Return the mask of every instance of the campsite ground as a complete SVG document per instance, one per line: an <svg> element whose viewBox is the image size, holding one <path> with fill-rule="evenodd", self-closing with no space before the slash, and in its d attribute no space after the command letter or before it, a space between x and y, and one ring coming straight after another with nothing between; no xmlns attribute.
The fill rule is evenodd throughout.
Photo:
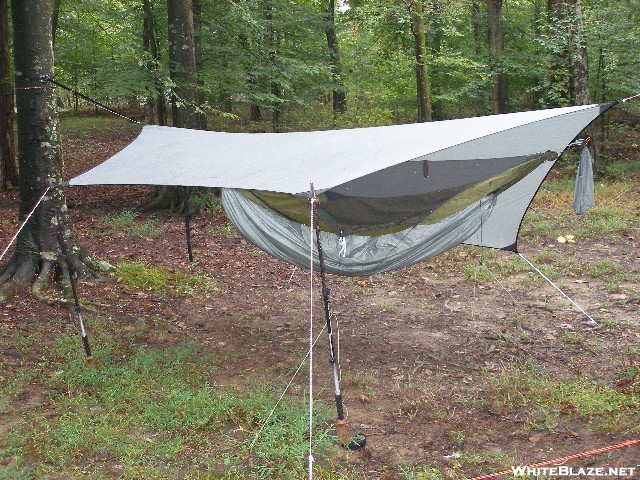
<svg viewBox="0 0 640 480"><path fill-rule="evenodd" d="M315 349L315 390L319 405L317 471L320 478L457 479L542 461L640 438L640 185L636 173L614 183L598 182L598 206L581 219L571 213L570 185L560 178L541 191L525 221L519 248L599 322L597 329L515 255L460 247L430 261L392 273L363 278L329 277L333 313L338 324L343 393L350 432L367 434L367 448L355 453L332 447L332 395L332 381L323 334ZM248 446L265 416L306 354L308 338L309 273L270 258L237 236L221 211L197 214L193 220L194 265L187 265L181 217L170 213L141 214L135 211L149 195L145 187L68 189L69 210L81 245L118 268L109 282L81 282L79 288L95 359L86 365L73 317L66 310L19 296L4 304L0 316L0 478L284 478L302 475L305 465L305 414L306 366L295 379L282 404L252 450ZM69 178L108 157L135 137L136 129L104 118L67 122L65 154ZM640 463L640 445L568 462L573 467L637 467ZM17 191L0 195L0 238L3 248L16 228ZM628 148L619 156L640 159L635 130ZM315 334L324 326L321 301L315 298Z"/></svg>

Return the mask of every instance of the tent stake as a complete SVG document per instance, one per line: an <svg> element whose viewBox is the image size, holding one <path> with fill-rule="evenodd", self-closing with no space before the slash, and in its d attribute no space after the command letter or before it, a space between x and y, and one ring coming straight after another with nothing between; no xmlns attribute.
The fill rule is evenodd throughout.
<svg viewBox="0 0 640 480"><path fill-rule="evenodd" d="M90 346L84 324L76 288L74 277L74 269L70 260L68 248L62 227L60 211L58 204L58 200L55 189L52 198L52 203L54 208L57 224L58 238L62 255L65 261L69 275L70 284L74 301L74 310L77 315L82 339L87 360L92 360L92 355Z"/></svg>
<svg viewBox="0 0 640 480"><path fill-rule="evenodd" d="M338 435L347 449L352 450L358 450L365 447L366 439L362 433L350 440L346 428L346 422L344 416L344 410L340 385L340 378L336 358L333 337L329 296L331 290L327 287L326 280L326 274L324 266L322 246L320 239L320 229L316 226L316 234L318 255L320 270L324 308L329 344L329 361L332 367L335 392L335 399L337 414L337 419Z"/></svg>
<svg viewBox="0 0 640 480"><path fill-rule="evenodd" d="M187 246L189 261L193 263L193 258L191 242L190 220L189 199L189 189L187 186L183 186L184 208L185 231L186 233Z"/></svg>

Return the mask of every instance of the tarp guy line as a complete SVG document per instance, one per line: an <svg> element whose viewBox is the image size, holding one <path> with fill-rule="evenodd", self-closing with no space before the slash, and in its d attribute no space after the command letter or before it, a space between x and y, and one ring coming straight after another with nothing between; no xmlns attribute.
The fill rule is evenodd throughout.
<svg viewBox="0 0 640 480"><path fill-rule="evenodd" d="M550 465L561 464L573 459L583 458L631 446L640 444L640 439L636 439L604 447L550 460L529 465L524 466L525 469L533 469ZM490 474L474 477L467 480L486 480L507 475L513 475L514 471L510 469Z"/></svg>
<svg viewBox="0 0 640 480"><path fill-rule="evenodd" d="M10 240L8 244L0 256L0 263L4 257L9 249L25 226L40 204L44 199L47 194L52 187L47 187L44 192L33 207L24 220L14 235Z"/></svg>
<svg viewBox="0 0 640 480"><path fill-rule="evenodd" d="M262 423L261 427L254 437L249 447L250 451L257 441L267 425L269 424L270 420L292 384L304 364L311 353L312 348L307 350L307 351L304 357L300 363L286 386L270 412L267 417ZM327 326L323 326L322 330L320 332L316 337L313 343L312 347L314 347L317 342Z"/></svg>
<svg viewBox="0 0 640 480"><path fill-rule="evenodd" d="M316 199L313 183L310 184L310 229L309 234L310 274L309 278L310 284L310 306L309 329L309 428L309 443L308 466L308 476L309 480L313 480L313 464L314 460L313 453L313 385L313 300L314 290L313 286L314 266L314 228L317 198Z"/></svg>
<svg viewBox="0 0 640 480"><path fill-rule="evenodd" d="M565 298L569 301L583 313L588 319L590 324L596 327L600 326L582 307L573 300L562 290L550 279L539 269L519 252L518 251L518 255L545 280L552 286Z"/></svg>

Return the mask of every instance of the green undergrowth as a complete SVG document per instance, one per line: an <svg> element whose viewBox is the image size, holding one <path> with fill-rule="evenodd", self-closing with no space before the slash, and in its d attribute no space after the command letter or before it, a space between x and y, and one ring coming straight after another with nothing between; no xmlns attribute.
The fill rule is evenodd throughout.
<svg viewBox="0 0 640 480"><path fill-rule="evenodd" d="M632 181L606 182L596 183L595 204L585 215L578 216L572 211L573 181L567 180L558 180L550 182L545 182L535 198L524 219L520 233L522 237L529 237L535 239L542 237L549 237L553 239L565 235L573 235L577 241L588 239L606 237L610 240L615 240L631 233L638 214L637 205L627 200L630 192L634 192L637 187Z"/></svg>
<svg viewBox="0 0 640 480"><path fill-rule="evenodd" d="M33 405L24 405L26 382L16 382L0 390L2 412L15 411L9 431L0 441L0 478L24 479L39 478L122 478L126 479L207 478L299 478L304 475L308 445L308 409L303 396L289 395L282 401L268 424L264 423L277 400L282 386L270 383L248 384L240 391L232 385L218 384L219 362L215 355L190 342L158 347L136 345L131 335L118 336L107 319L91 319L91 338L95 359L89 363L82 356L76 336L69 334L44 352L40 370L29 369L28 383L41 385L43 398ZM331 411L324 404L316 404L314 446L319 458L330 457L336 442L326 426Z"/></svg>
<svg viewBox="0 0 640 480"><path fill-rule="evenodd" d="M603 431L640 432L640 380L633 376L625 389L618 388L614 385L581 376L565 379L529 366L511 365L503 369L499 375L493 375L487 378L488 389L493 392L496 399L503 402L507 408L524 412L543 412L528 423L528 427L532 430L538 429L555 431L561 421L575 416L587 419L592 426Z"/></svg>
<svg viewBox="0 0 640 480"><path fill-rule="evenodd" d="M142 238L155 238L167 231L167 227L158 223L157 219L151 217L143 221L138 221L139 213L128 210L117 213L104 215L101 220L103 224L109 228L109 230L98 235L103 236L109 236L118 231L122 231L131 236Z"/></svg>
<svg viewBox="0 0 640 480"><path fill-rule="evenodd" d="M116 275L122 284L131 288L164 293L170 293L187 296L193 296L200 293L206 297L219 289L213 280L200 274L181 271L172 271L166 268L149 265L141 261L133 262L122 258L118 263L116 269Z"/></svg>
<svg viewBox="0 0 640 480"><path fill-rule="evenodd" d="M96 133L100 132L104 135L105 133L122 135L123 132L128 131L134 132L140 130L141 126L133 123L125 122L122 118L112 115L99 116L85 115L64 114L60 116L60 128L63 133L67 133L83 140L87 138L95 138Z"/></svg>

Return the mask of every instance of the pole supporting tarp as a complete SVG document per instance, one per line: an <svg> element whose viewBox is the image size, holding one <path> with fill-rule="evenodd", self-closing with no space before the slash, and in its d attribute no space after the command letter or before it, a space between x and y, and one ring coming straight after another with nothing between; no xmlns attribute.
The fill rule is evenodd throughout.
<svg viewBox="0 0 640 480"><path fill-rule="evenodd" d="M343 446L349 450L359 450L365 447L366 443L366 438L364 434L357 434L354 438L349 438L346 428L346 422L344 414L344 408L340 384L340 377L333 336L333 331L331 319L330 300L330 290L327 285L320 231L319 226L315 226L318 257L322 288L322 292L326 324L328 334L329 346L329 361L332 367L335 393L335 400L337 415L337 419L338 435L343 442Z"/></svg>
<svg viewBox="0 0 640 480"><path fill-rule="evenodd" d="M183 185L184 211L185 230L187 243L188 257L190 262L193 262L193 257L191 239L190 215L189 202L189 187Z"/></svg>
<svg viewBox="0 0 640 480"><path fill-rule="evenodd" d="M331 318L330 303L329 299L330 291L326 283L326 274L324 266L322 244L321 246L320 230L316 225L316 237L322 288L322 293L329 345L329 361L332 367L335 392L335 399L338 421L344 421L344 415L342 398L340 386L340 378L336 358Z"/></svg>

